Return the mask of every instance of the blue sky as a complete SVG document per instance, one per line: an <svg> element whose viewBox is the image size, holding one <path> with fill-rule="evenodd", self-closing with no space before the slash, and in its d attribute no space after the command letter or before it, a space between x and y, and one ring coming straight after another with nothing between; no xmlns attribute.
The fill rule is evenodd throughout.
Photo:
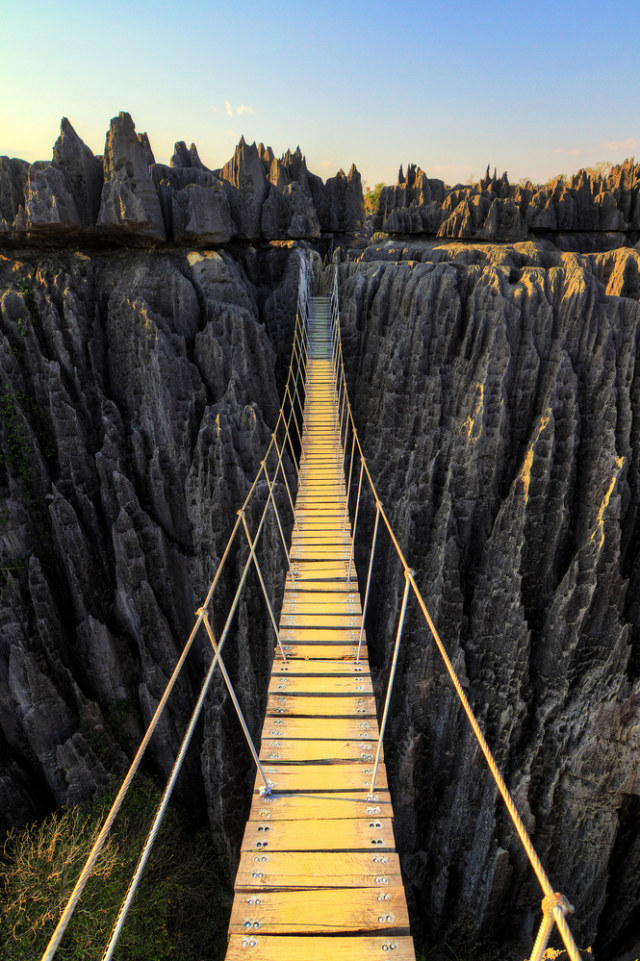
<svg viewBox="0 0 640 961"><path fill-rule="evenodd" d="M175 141L196 142L202 161L212 168L225 164L240 136L270 144L277 155L300 144L311 170L326 178L354 162L368 183L395 182L398 166L410 161L451 184L480 176L488 162L515 181L526 176L539 181L603 160L618 161L640 153L640 0L504 2L486 0L297 2L184 0L170 4L164 0L45 0L0 1L0 153L32 160L49 158L64 115L95 153L102 153L110 118L125 109L131 113L139 131L147 131L157 160L168 163Z"/></svg>

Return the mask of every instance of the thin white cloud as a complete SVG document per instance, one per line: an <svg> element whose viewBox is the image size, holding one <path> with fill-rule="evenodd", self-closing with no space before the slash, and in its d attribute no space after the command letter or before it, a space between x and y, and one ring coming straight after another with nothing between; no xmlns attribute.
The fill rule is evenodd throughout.
<svg viewBox="0 0 640 961"><path fill-rule="evenodd" d="M572 156L577 156L593 152L581 147L576 148L556 148L552 151L556 154L562 154Z"/></svg>
<svg viewBox="0 0 640 961"><path fill-rule="evenodd" d="M233 108L230 102L226 100L225 105L226 112L228 116L233 116Z"/></svg>
<svg viewBox="0 0 640 961"><path fill-rule="evenodd" d="M241 104L236 107L236 114L239 115L251 114L255 114L255 110L251 107L244 104Z"/></svg>
<svg viewBox="0 0 640 961"><path fill-rule="evenodd" d="M638 141L637 138L631 137L623 141L611 141L604 144L605 148L613 152L631 151L636 149L638 145Z"/></svg>

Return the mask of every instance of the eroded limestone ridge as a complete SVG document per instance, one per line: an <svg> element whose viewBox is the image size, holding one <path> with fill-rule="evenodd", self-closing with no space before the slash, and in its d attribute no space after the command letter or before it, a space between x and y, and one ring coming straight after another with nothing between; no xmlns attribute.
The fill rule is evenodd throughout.
<svg viewBox="0 0 640 961"><path fill-rule="evenodd" d="M259 265L254 250L234 259L226 253L124 250L60 252L0 257L0 738L0 824L23 824L53 807L91 797L118 773L151 717L191 627L199 598L203 597L274 426L279 406L275 353L269 336L290 343L299 279L299 256L285 247L266 249ZM206 710L201 742L188 762L185 786L193 812L209 810L210 819L229 840L242 831L242 798L250 795L253 772L243 763L237 728L225 721L225 699L217 679ZM248 594L241 602L229 666L248 699L244 709L255 731L260 729L273 637L257 595ZM201 681L203 649L193 661L193 674L182 676L160 736L150 750L150 764L167 774ZM277 528L268 527L262 564L267 582L277 593L283 561ZM276 494L286 522L285 489L279 482ZM231 602L224 582L219 599L220 610Z"/></svg>
<svg viewBox="0 0 640 961"><path fill-rule="evenodd" d="M212 172L203 165L194 144L177 143L169 166L156 163L147 135L137 134L130 114L123 112L111 121L102 158L94 156L65 117L61 123L61 133L54 147L52 161L29 164L22 160L0 157L0 244L16 246L28 242L107 241L150 246L171 243L201 246L222 244L234 239L248 241L317 238L324 232L352 233L362 226L364 217L361 177L354 165L346 176L342 170L326 182L309 172L299 148L277 160L271 149L240 141L231 160L221 169Z"/></svg>
<svg viewBox="0 0 640 961"><path fill-rule="evenodd" d="M615 246L619 234L640 231L640 166L627 159L623 164L612 167L608 173L591 173L583 169L568 180L559 177L543 186L535 186L531 183L512 185L505 172L500 178L489 172L476 184L447 187L442 180L430 178L417 166L410 164L405 175L401 166L396 186L383 187L373 219L373 229L392 234L422 234L454 239L500 241L521 241L538 234L598 232L612 234L611 246Z"/></svg>
<svg viewBox="0 0 640 961"><path fill-rule="evenodd" d="M435 620L552 881L578 907L572 925L580 944L606 960L637 957L640 847L640 402L638 254L633 248L589 255L560 252L548 240L508 245L416 241L404 244L390 241L367 249L359 262L341 267L343 339L360 437L382 497ZM463 930L468 944L481 942L483 934L533 931L534 916L526 914L541 896L433 644L420 618L410 611L395 716L384 750L394 794L395 824L405 872L414 886L418 918L432 939L452 940ZM403 585L402 573L382 541L367 637L371 661L387 676ZM363 515L363 543L371 540L373 508Z"/></svg>

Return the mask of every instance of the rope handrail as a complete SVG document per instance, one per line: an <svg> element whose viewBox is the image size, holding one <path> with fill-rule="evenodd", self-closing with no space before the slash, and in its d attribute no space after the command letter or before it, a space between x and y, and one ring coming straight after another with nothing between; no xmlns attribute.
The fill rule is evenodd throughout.
<svg viewBox="0 0 640 961"><path fill-rule="evenodd" d="M401 613L394 649L392 669L389 677L384 716L386 720L406 607L407 592L410 585L419 607L437 647L453 685L532 867L544 894L543 903L543 920L529 961L540 961L546 948L551 931L550 916L554 920L571 960L580 961L580 955L565 915L574 910L566 898L554 890L488 745L416 582L414 573L407 561L384 508L366 461L349 400L345 375L340 330L338 288L338 263L333 263L330 300L334 339L333 344L334 383L339 386L339 397L343 392L346 398L347 426L351 426L353 441L359 452L361 464L361 480L363 469L375 501L376 517L368 573L360 641L361 645L378 528L378 520L382 519L403 569L405 584ZM361 494L361 482L358 489L353 535L354 539ZM378 748L379 757L384 730L382 728ZM371 786L373 792L375 781L375 770Z"/></svg>
<svg viewBox="0 0 640 961"><path fill-rule="evenodd" d="M208 611L234 542L242 526L249 545L249 553L219 643L212 642L214 654L171 773L158 807L103 956L103 961L111 957L154 840L158 831L216 665L221 665L221 652L253 558L280 648L281 642L255 552L269 508L273 508L282 535L282 528L273 491L281 471L293 511L293 504L283 460L287 440L297 474L299 467L289 428L297 405L302 412L300 392L303 357L307 339L309 286L311 271L309 260L301 251L299 257L300 269L295 323L290 362L281 405L264 457L241 506L202 605L196 613L196 620L140 744L89 854L40 961L52 961L60 944L134 778L203 622L211 641ZM247 525L245 514L257 490L263 473L269 489L253 542ZM278 459L273 475L269 477L267 462L272 453ZM284 429L284 439L279 447L277 437L280 430ZM256 750L251 743L252 755L256 757ZM246 736L248 731L241 717Z"/></svg>

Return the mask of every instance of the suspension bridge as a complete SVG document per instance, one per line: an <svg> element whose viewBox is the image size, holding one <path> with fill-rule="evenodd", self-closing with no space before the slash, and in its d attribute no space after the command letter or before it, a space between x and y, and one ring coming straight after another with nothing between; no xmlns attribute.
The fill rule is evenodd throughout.
<svg viewBox="0 0 640 961"><path fill-rule="evenodd" d="M310 297L310 264L302 255L291 363L277 424L257 475L242 506L208 592L165 691L41 960L53 959L192 646L203 626L213 655L172 770L101 959L117 957L117 945L216 670L220 669L256 765L257 775L235 883L226 961L321 961L366 961L391 955L397 961L416 961L399 861L395 848L392 805L385 772L383 742L407 606L411 594L420 609L542 889L542 918L529 961L541 961L553 929L557 927L571 961L581 958L565 917L572 908L547 877L473 713L380 501L360 444L347 393L340 337L337 267L332 267L329 296ZM255 745L221 655L252 567L256 572L274 633L275 650L260 748ZM371 682L364 626L377 542L383 529L391 540L404 574L404 588L380 726ZM286 560L285 592L278 624L256 551L269 513L275 517ZM210 618L211 605L232 545L238 537L243 539L246 558L221 634L216 638ZM375 500L375 520L362 596L354 564L354 549L363 485L368 485ZM246 511L257 490L266 488L266 502L254 535L250 531ZM277 485L285 489L294 526L288 544L275 494ZM295 500L287 476L286 463L292 463L298 478Z"/></svg>

